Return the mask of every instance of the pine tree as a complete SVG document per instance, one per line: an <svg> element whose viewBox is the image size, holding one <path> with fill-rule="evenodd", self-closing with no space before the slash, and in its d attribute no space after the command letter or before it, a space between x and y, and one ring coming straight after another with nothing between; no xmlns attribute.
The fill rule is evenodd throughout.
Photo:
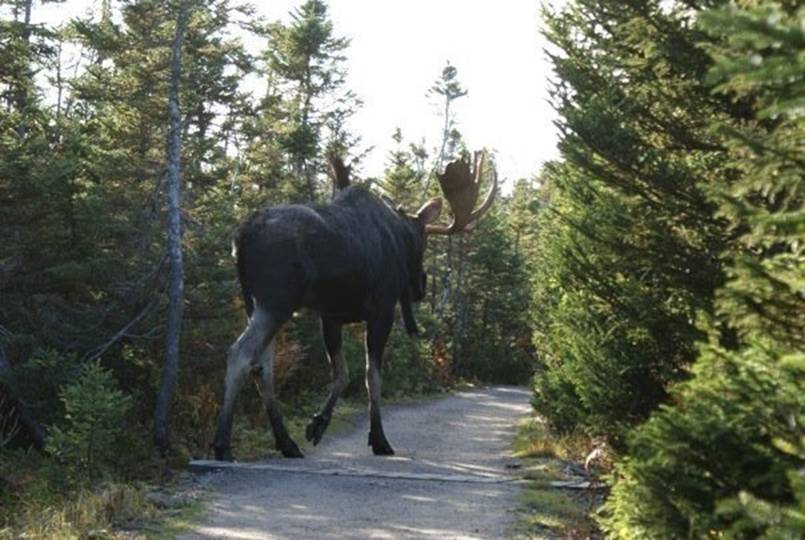
<svg viewBox="0 0 805 540"><path fill-rule="evenodd" d="M397 147L389 153L388 164L384 177L379 183L379 187L382 193L396 204L409 212L414 212L421 201L421 196L423 189L424 171L416 169L415 158L411 150L404 146L404 141L401 131L397 128L392 137Z"/></svg>

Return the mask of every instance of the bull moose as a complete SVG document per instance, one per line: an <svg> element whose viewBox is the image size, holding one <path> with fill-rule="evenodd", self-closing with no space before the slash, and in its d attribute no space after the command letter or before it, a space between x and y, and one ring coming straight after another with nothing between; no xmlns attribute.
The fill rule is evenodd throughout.
<svg viewBox="0 0 805 540"><path fill-rule="evenodd" d="M481 215L491 207L498 184L494 174L492 188L480 207L473 211L479 194L484 155L476 152L472 165L464 159L451 162L437 178L454 217L450 225L435 224L442 208L442 198L431 199L411 217L360 186L344 187L329 205L283 205L256 212L241 227L234 240L238 276L248 317L247 327L231 347L228 354L223 403L213 446L217 460L231 460L231 435L234 403L246 372L260 372L264 400L277 448L286 457L303 457L284 425L273 388L273 340L280 327L299 309L308 308L320 313L322 334L333 377L332 390L320 411L313 416L306 430L306 439L317 445L329 423L337 399L349 381L342 350L342 327L345 323L366 322L366 385L369 397L370 429L368 443L375 455L390 455L394 452L383 431L380 408L382 354L394 320L395 307L399 302L407 333L417 333L412 304L424 299L426 278L422 263L428 234L451 234L470 230ZM336 185L348 185L348 168L336 168Z"/></svg>

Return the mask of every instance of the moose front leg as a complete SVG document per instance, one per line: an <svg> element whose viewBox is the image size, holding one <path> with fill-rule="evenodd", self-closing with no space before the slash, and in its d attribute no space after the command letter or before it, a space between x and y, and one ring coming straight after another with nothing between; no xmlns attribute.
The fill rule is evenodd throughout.
<svg viewBox="0 0 805 540"><path fill-rule="evenodd" d="M375 455L393 455L394 451L385 436L382 425L380 410L382 359L384 348L393 323L393 311L386 316L375 319L371 319L367 322L366 341L366 385L369 396L370 429L368 441Z"/></svg>
<svg viewBox="0 0 805 540"><path fill-rule="evenodd" d="M340 395L346 387L349 381L348 369L342 352L342 324L331 319L322 317L322 334L327 354L331 367L333 383L332 389L322 409L316 414L312 418L306 429L306 438L315 445L319 443L330 421L334 407Z"/></svg>

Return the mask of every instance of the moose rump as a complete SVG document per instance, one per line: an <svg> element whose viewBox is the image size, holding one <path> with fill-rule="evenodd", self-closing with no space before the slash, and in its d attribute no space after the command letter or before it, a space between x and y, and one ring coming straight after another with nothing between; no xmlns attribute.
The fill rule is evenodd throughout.
<svg viewBox="0 0 805 540"><path fill-rule="evenodd" d="M290 205L271 208L256 213L241 227L235 242L238 274L249 319L247 328L230 349L225 384L225 396L214 445L216 459L231 459L230 441L234 401L245 373L260 372L264 399L278 449L287 457L302 457L299 448L286 431L273 391L272 346L275 333L299 308L311 308L320 314L324 341L333 374L333 389L322 410L314 416L307 430L307 438L317 444L328 425L337 398L348 382L347 368L341 353L341 330L344 323L366 321L367 372L366 382L369 393L371 425L369 443L376 454L392 454L393 450L383 434L379 406L382 353L393 322L396 303L401 302L408 330L415 331L410 302L423 296L422 257L425 225L437 217L441 203L430 203L413 219L393 209L362 187L350 187L340 192L331 205Z"/></svg>

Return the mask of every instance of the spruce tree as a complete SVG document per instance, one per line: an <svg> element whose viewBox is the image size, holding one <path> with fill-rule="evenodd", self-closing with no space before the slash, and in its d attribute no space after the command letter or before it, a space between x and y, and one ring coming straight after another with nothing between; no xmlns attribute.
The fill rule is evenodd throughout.
<svg viewBox="0 0 805 540"><path fill-rule="evenodd" d="M667 385L684 378L696 354L695 342L704 335L694 324L698 312L712 313L714 292L724 279L720 257L731 241L704 188L724 183L728 167L707 121L714 117L726 117L734 107L728 100L712 96L702 79L710 61L698 44L707 37L691 25L693 12L679 3L578 0L547 16L547 36L558 49L551 55L557 79L552 95L559 114L564 161L546 166L543 179L549 203L542 215L534 305L542 307L535 317L535 338L543 366L535 385L537 406L560 429L582 429L605 437L622 450L625 434L667 399Z"/></svg>
<svg viewBox="0 0 805 540"><path fill-rule="evenodd" d="M266 73L269 85L261 107L262 118L252 128L262 140L256 141L265 157L278 161L283 181L281 186L286 201L300 202L317 200L321 192L320 177L325 169L325 149L338 154L347 154L357 142L346 126L348 119L360 105L360 101L345 86L345 51L349 45L348 39L337 36L329 16L326 2L319 0L308 0L291 12L291 20L287 25L279 22L268 25L265 32L270 44L264 54Z"/></svg>
<svg viewBox="0 0 805 540"><path fill-rule="evenodd" d="M752 7L728 6L703 13L699 25L716 39L706 47L716 63L707 76L717 92L745 105L752 114L739 123L713 120L712 126L727 149L734 182L709 191L739 241L728 255L727 281L717 294L715 317L701 322L709 334L694 368L694 377L675 392L675 405L664 408L633 434L629 455L618 466L613 494L606 506L603 523L610 535L621 537L699 537L725 534L737 538L800 538L805 530L805 399L801 384L804 374L802 285L805 281L803 190L805 131L802 108L805 91L802 26L805 21L805 10L792 4L764 2Z"/></svg>

